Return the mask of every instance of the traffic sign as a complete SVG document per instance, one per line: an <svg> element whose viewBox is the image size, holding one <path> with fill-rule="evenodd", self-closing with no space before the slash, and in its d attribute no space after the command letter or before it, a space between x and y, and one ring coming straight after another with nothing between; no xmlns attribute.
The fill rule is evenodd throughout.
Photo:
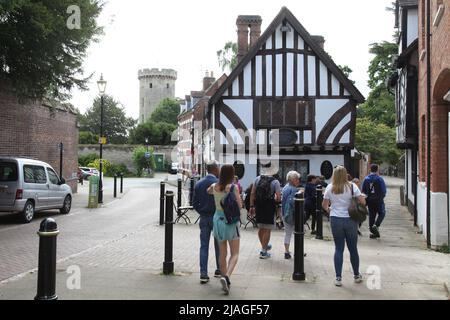
<svg viewBox="0 0 450 320"><path fill-rule="evenodd" d="M102 145L106 144L106 137L100 137L99 140L99 144L104 144Z"/></svg>
<svg viewBox="0 0 450 320"><path fill-rule="evenodd" d="M145 154L145 158L148 159L150 158L150 152L146 152Z"/></svg>

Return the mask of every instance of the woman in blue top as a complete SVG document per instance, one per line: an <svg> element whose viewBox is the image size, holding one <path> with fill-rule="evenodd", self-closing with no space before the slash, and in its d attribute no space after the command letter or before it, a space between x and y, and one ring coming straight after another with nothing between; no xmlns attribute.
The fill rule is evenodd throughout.
<svg viewBox="0 0 450 320"><path fill-rule="evenodd" d="M285 237L284 241L285 251L285 259L291 259L291 254L289 250L291 237L294 230L294 196L299 191L298 187L300 184L300 174L295 171L289 171L286 178L287 182L282 191L282 211L283 221L285 229Z"/></svg>

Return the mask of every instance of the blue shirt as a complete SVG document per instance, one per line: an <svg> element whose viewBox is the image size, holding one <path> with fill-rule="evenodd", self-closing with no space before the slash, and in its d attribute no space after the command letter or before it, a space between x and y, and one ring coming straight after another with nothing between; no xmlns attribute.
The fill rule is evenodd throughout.
<svg viewBox="0 0 450 320"><path fill-rule="evenodd" d="M208 173L208 175L196 183L195 188L194 187L193 208L201 215L213 215L215 212L215 205L214 196L207 193L207 190L212 184L217 182L219 180L213 175Z"/></svg>

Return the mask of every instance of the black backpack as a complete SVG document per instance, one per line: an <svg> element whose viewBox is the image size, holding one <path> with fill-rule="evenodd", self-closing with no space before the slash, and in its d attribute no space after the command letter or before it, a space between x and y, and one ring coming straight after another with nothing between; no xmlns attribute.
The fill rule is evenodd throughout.
<svg viewBox="0 0 450 320"><path fill-rule="evenodd" d="M382 201L382 197L381 188L380 184L378 180L374 180L374 181L368 183L368 189L367 200L366 198L367 203L376 204Z"/></svg>
<svg viewBox="0 0 450 320"><path fill-rule="evenodd" d="M275 178L267 176L261 176L259 181L256 187L256 202L260 204L262 204L266 203L266 202L274 199L274 193L271 189L271 184L275 179Z"/></svg>

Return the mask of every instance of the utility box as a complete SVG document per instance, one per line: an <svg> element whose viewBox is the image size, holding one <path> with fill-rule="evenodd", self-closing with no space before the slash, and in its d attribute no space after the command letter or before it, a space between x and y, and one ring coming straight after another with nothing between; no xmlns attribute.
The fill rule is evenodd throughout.
<svg viewBox="0 0 450 320"><path fill-rule="evenodd" d="M94 175L93 175L89 177L89 193L88 204L88 208L98 208L98 204L99 184L99 177Z"/></svg>

